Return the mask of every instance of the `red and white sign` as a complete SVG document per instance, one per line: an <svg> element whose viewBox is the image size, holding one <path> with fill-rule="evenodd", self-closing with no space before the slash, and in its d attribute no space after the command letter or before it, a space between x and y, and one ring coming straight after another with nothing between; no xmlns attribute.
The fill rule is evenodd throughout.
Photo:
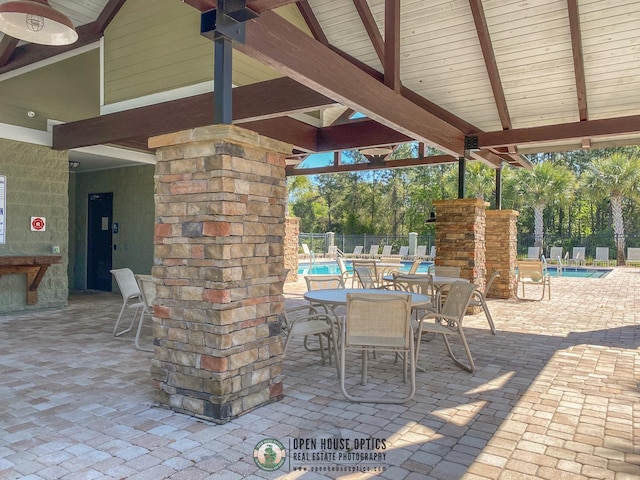
<svg viewBox="0 0 640 480"><path fill-rule="evenodd" d="M31 231L45 231L46 227L46 221L45 217L31 217Z"/></svg>

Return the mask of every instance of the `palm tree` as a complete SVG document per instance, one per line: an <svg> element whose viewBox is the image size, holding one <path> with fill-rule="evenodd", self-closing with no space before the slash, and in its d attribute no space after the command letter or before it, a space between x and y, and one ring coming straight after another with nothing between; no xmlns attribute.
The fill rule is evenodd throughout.
<svg viewBox="0 0 640 480"><path fill-rule="evenodd" d="M543 247L544 239L544 210L546 206L561 201L568 202L572 197L575 185L575 178L573 173L566 167L547 160L534 165L533 170L521 170L519 174L519 181L517 190L523 204L533 207L534 213L534 236L535 246Z"/></svg>
<svg viewBox="0 0 640 480"><path fill-rule="evenodd" d="M618 265L624 265L625 235L623 213L623 200L639 196L640 180L640 158L621 152L615 152L608 156L596 159L591 165L587 175L586 183L595 196L608 196L610 200L612 221L617 250Z"/></svg>

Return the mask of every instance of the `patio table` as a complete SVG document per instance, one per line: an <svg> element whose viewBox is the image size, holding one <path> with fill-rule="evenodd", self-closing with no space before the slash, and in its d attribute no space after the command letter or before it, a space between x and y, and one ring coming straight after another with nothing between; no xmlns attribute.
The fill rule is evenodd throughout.
<svg viewBox="0 0 640 480"><path fill-rule="evenodd" d="M404 295L411 294L412 307L418 307L430 304L431 300L429 296L425 295L399 291L375 289L344 288L346 289L324 289L308 291L304 294L304 298L312 303L326 304L334 307L339 306L346 305L347 301L347 295L351 293L362 294Z"/></svg>

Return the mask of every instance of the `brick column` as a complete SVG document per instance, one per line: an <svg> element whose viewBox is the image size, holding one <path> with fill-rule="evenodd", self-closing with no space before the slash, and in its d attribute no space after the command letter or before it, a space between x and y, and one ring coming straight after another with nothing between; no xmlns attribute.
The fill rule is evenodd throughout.
<svg viewBox="0 0 640 480"><path fill-rule="evenodd" d="M517 259L517 219L519 212L512 210L488 210L486 214L486 260L487 276L491 275L495 271L500 271L500 277L496 278L492 286L491 291L486 294L490 297L508 299L515 296L515 290Z"/></svg>
<svg viewBox="0 0 640 480"><path fill-rule="evenodd" d="M485 282L485 217L487 202L476 199L455 199L453 200L438 200L433 202L436 212L436 253L435 264L445 266L456 266L461 268L461 276L484 288Z"/></svg>
<svg viewBox="0 0 640 480"><path fill-rule="evenodd" d="M287 217L285 221L284 259L284 268L290 270L290 271L287 277L287 282L295 282L298 280L298 276L297 272L298 268L299 230L300 218L296 217Z"/></svg>
<svg viewBox="0 0 640 480"><path fill-rule="evenodd" d="M156 190L155 264L152 271L159 284L154 309L154 353L151 374L159 402L174 410L223 423L256 407L279 399L282 394L282 345L278 316L283 309L282 283L286 193L285 176L285 153L291 151L289 146L236 126L216 125L150 138L149 146L157 149Z"/></svg>

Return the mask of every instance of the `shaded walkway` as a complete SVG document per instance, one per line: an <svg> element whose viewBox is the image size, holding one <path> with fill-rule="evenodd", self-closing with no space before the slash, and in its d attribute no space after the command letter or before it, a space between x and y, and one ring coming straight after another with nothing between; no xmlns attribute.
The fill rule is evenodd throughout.
<svg viewBox="0 0 640 480"><path fill-rule="evenodd" d="M119 295L74 295L67 309L0 317L0 479L99 478L159 479L238 478L371 478L374 474L298 471L289 470L306 462L286 464L276 473L257 469L252 456L257 442L271 436L290 448L292 439L359 439L369 437L385 439L384 471L374 476L396 479L407 478L636 478L640 473L640 432L640 365L638 328L640 269L618 269L604 279L552 279L552 300L543 302L489 301L499 335L491 336L482 314L467 317L465 327L478 369L472 376L456 367L445 354L439 338L423 346L420 363L427 371L419 374L415 400L405 405L350 404L341 396L334 366L320 366L319 355L306 353L299 342L293 344L285 363L285 398L220 427L154 406L149 376L150 354L134 350L132 338L112 338L111 330L121 302ZM397 367L390 361L372 369L369 387L393 395L394 382L381 381L397 375ZM288 303L299 302L304 283L286 285ZM355 374L359 365L349 366Z"/></svg>

